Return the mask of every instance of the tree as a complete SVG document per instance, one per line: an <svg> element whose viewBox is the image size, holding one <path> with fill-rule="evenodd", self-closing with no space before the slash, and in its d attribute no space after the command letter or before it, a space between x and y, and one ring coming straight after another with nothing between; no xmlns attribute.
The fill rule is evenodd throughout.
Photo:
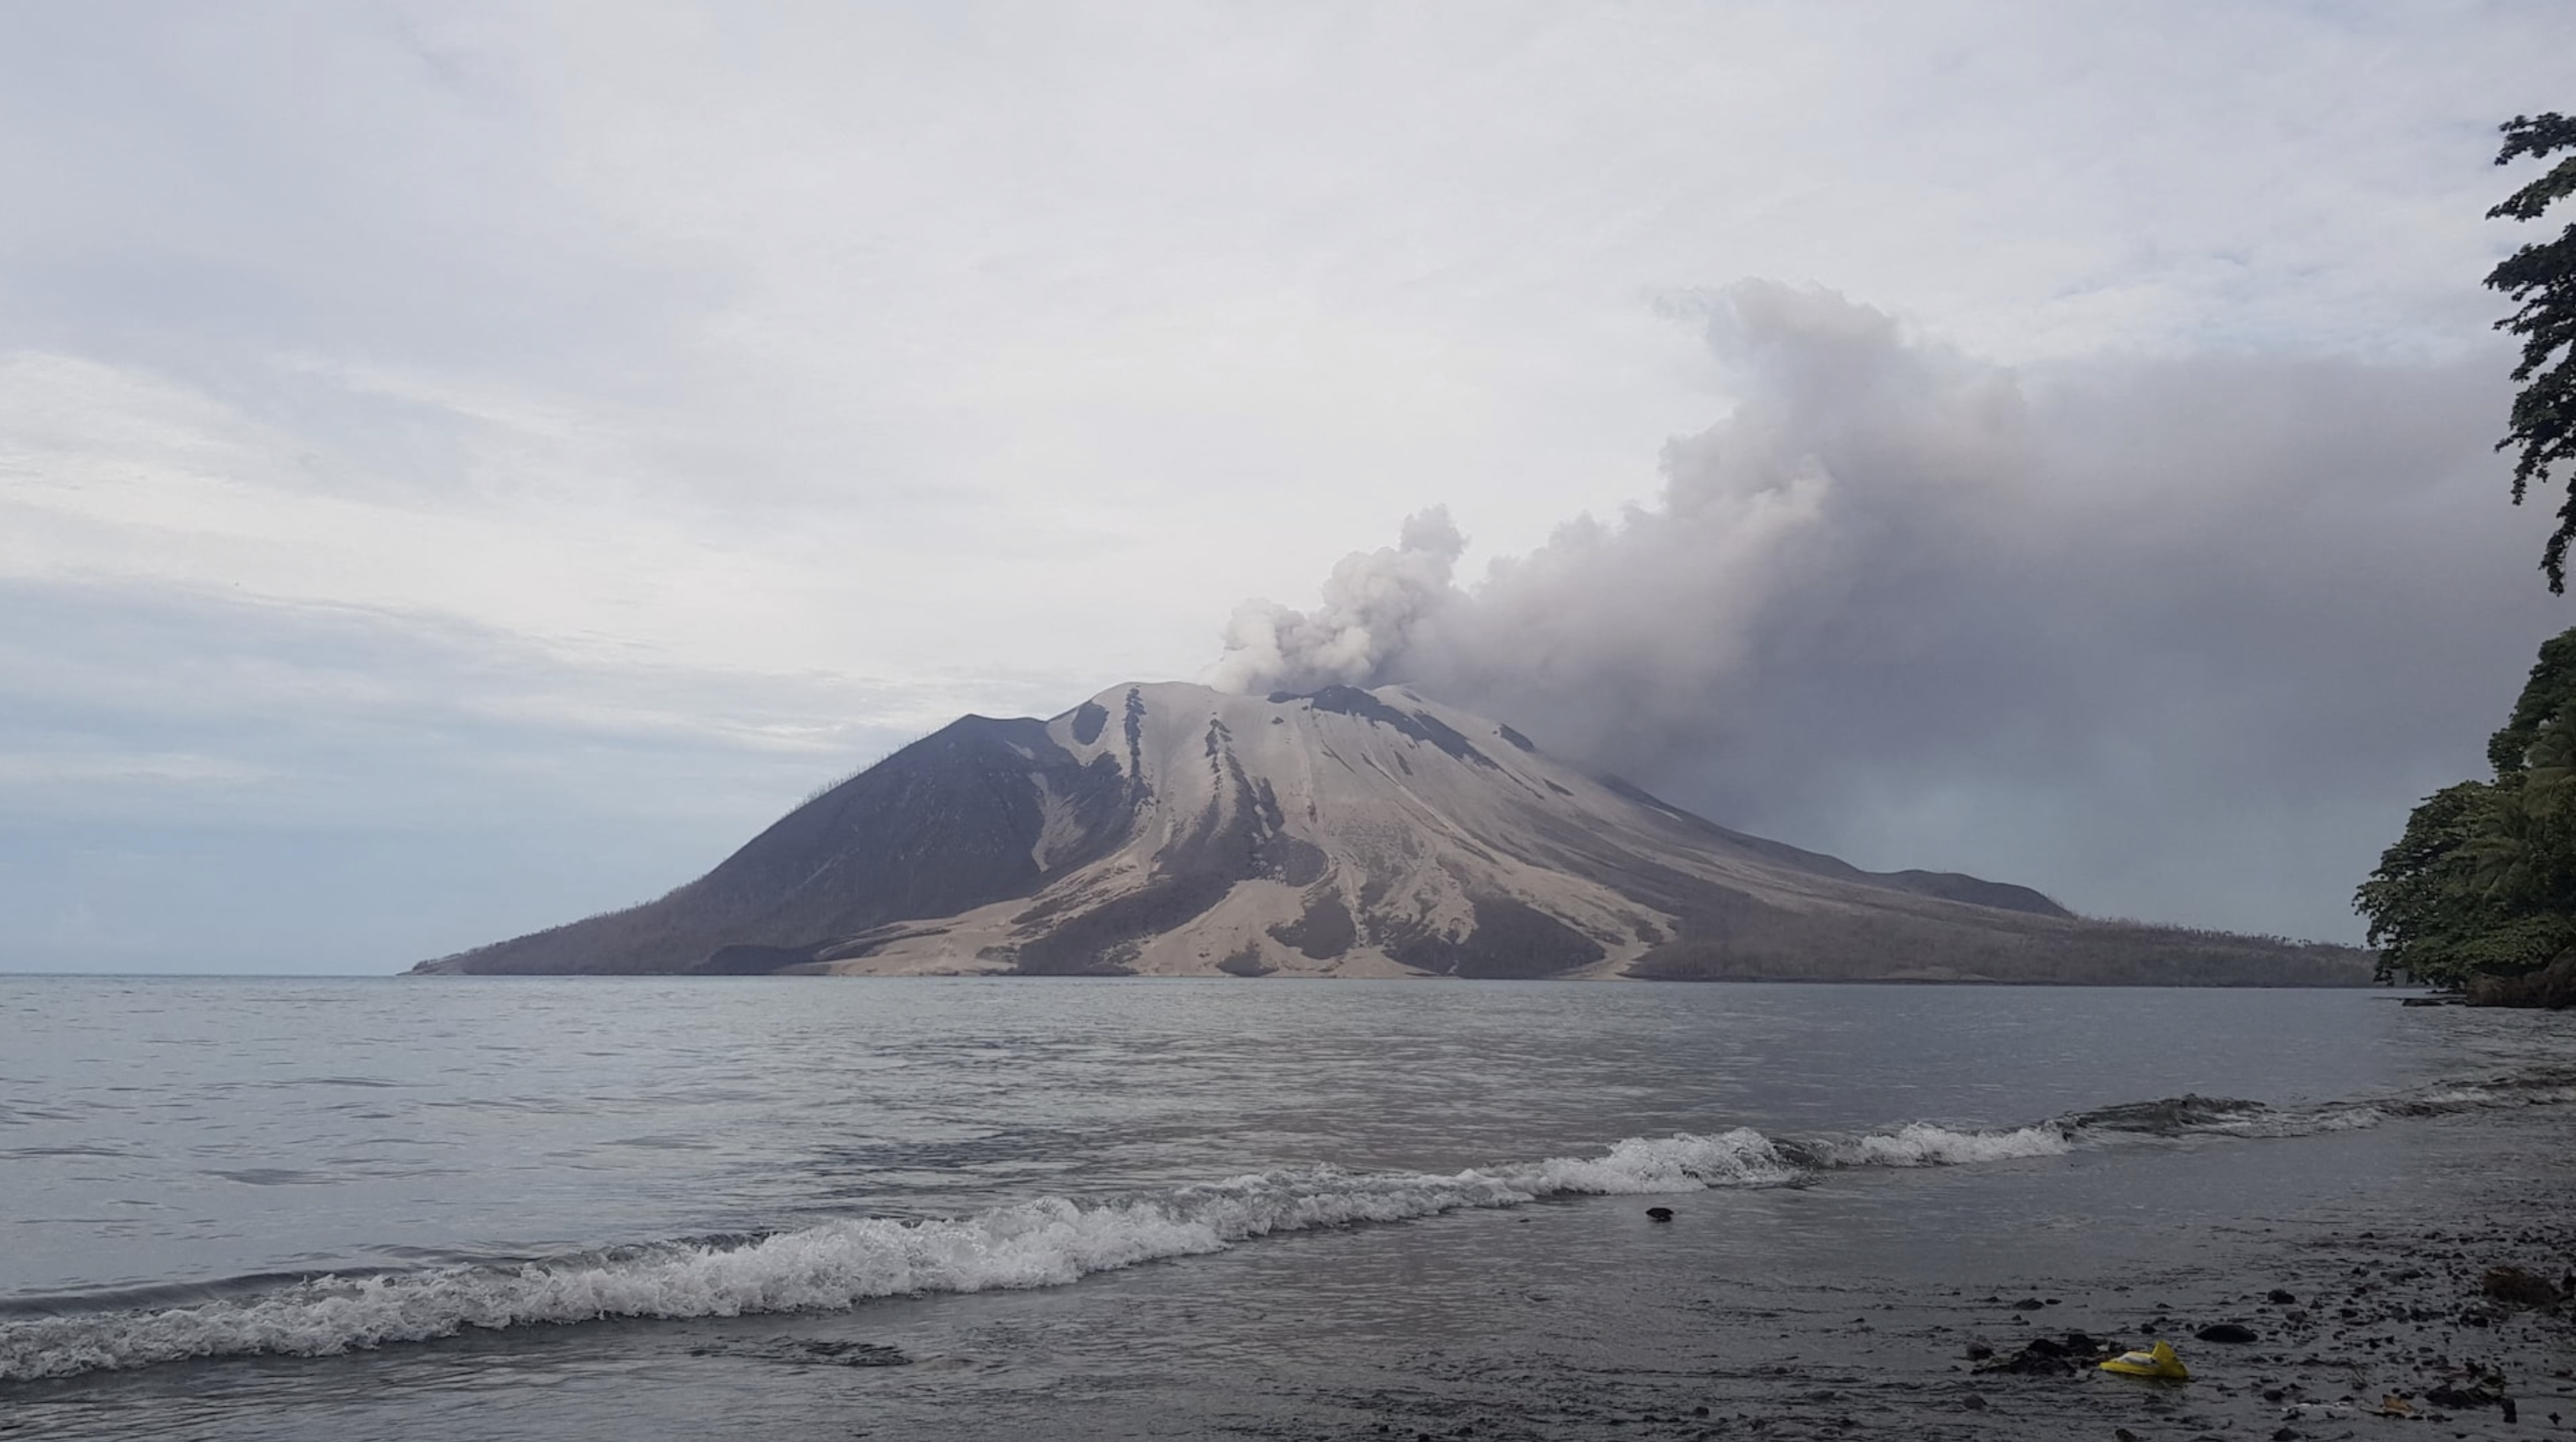
<svg viewBox="0 0 2576 1442"><path fill-rule="evenodd" d="M2504 728L2493 734L2485 752L2492 769L2499 777L2523 770L2543 727L2576 706L2576 629L2544 641L2539 649L2538 658Z"/></svg>
<svg viewBox="0 0 2576 1442"><path fill-rule="evenodd" d="M2576 1004L2576 628L2546 642L2512 713L2487 746L2493 780L2464 782L2430 795L2411 812L2404 833L2354 895L2371 943L2381 949L2379 974L2470 989L2471 999L2557 1006ZM2495 326L2523 339L2509 432L2495 447L2516 452L2511 498L2519 506L2536 483L2546 489L2566 466L2568 493L2540 562L2553 594L2564 594L2568 553L2576 537L2576 222L2552 240L2526 244L2495 266L2484 282L2517 306ZM2576 120L2553 112L2507 121L2496 165L2571 152L2488 212L2489 219L2533 220L2576 193Z"/></svg>
<svg viewBox="0 0 2576 1442"><path fill-rule="evenodd" d="M2379 866L2356 892L2355 907L2368 921L2368 942L2379 949L2377 975L2383 982L2405 978L2436 985L2457 985L2466 981L2469 945L2495 921L2476 883L2471 849L2491 812L2491 785L2469 780L2432 794L2411 811L2402 838L2384 852Z"/></svg>
<svg viewBox="0 0 2576 1442"><path fill-rule="evenodd" d="M2505 727L2488 744L2494 780L2463 782L2433 794L2415 808L2399 841L2384 852L2379 866L2356 892L2355 907L2368 920L2370 944L2380 948L2379 975L2460 987L2481 976L2523 976L2576 950L2576 628L2545 643Z"/></svg>
<svg viewBox="0 0 2576 1442"><path fill-rule="evenodd" d="M2500 451L2518 448L2511 495L2518 506L2534 483L2546 489L2553 468L2576 460L2576 223L2570 223L2555 240L2524 245L2492 270L2484 284L2510 297L2519 308L2495 326L2523 338L2522 357L2511 377L2520 387L2510 413L2512 429L2495 447ZM2554 113L2517 117L2500 127L2505 139L2495 164L2504 165L2524 156L2542 160L2562 150L2576 152L2576 119ZM2576 153L2572 153L2489 211L2487 217L2529 221L2576 192ZM2559 508L2556 529L2547 541L2541 566L2553 593L2564 594L2567 554L2576 534L2576 469L2571 469L2568 500Z"/></svg>

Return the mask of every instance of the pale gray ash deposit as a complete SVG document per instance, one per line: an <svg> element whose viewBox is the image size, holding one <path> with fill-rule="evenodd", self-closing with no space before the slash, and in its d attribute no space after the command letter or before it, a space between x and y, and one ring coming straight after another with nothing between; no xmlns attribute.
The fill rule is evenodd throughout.
<svg viewBox="0 0 2576 1442"><path fill-rule="evenodd" d="M1049 720L965 717L818 796L777 822L705 876L647 904L420 964L425 973L793 973L1994 981L2133 984L2344 985L2368 980L2367 958L2346 948L2076 918L2036 890L1944 871L1876 872L1712 824L1616 778L1557 760L1516 730L1393 685L1252 696L1166 682L1117 686Z"/></svg>

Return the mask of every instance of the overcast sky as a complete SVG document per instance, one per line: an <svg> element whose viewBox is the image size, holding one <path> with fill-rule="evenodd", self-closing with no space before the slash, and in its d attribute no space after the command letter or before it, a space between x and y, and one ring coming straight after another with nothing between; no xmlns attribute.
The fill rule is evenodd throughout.
<svg viewBox="0 0 2576 1442"><path fill-rule="evenodd" d="M2040 887L2078 910L2357 941L2348 896L2418 795L2475 772L2539 641L2576 619L2533 571L2549 513L2506 504L2503 307L2476 282L2528 229L2480 218L2518 179L2489 165L2504 117L2575 106L2576 9L2560 4L823 5L258 3L0 7L0 970L377 971L648 897L695 875L812 790L964 711L1048 715L1122 679L1404 678L1486 709L1728 822L1878 866L1960 868Z"/></svg>

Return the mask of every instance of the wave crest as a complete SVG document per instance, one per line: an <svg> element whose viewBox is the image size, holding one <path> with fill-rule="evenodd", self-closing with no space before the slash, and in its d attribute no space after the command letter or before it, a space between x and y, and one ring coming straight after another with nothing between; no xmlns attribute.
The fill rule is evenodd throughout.
<svg viewBox="0 0 2576 1442"><path fill-rule="evenodd" d="M2005 1130L1963 1131L1918 1121L1889 1132L1842 1138L1823 1138L1807 1145L1818 1165L1837 1167L1912 1167L1957 1165L2065 1154L2075 1147L2067 1129L2051 1123Z"/></svg>
<svg viewBox="0 0 2576 1442"><path fill-rule="evenodd" d="M1620 1140L1595 1157L1559 1157L1444 1175L1352 1172L1329 1166L1272 1170L1104 1203L1048 1197L943 1220L846 1219L752 1238L677 1241L510 1266L460 1265L309 1278L254 1293L162 1308L119 1308L0 1322L0 1381L23 1381L217 1356L259 1354L318 1356L491 1329L621 1318L697 1318L843 1309L876 1297L1062 1285L1099 1272L1216 1250L1259 1236L1371 1222L1398 1222L1462 1209L1510 1207L1553 1196L1653 1194L1796 1183L1812 1164L1753 1128L1719 1133ZM2023 1133L1960 1133L1920 1124L1846 1142L1834 1165L1929 1165L2033 1154Z"/></svg>

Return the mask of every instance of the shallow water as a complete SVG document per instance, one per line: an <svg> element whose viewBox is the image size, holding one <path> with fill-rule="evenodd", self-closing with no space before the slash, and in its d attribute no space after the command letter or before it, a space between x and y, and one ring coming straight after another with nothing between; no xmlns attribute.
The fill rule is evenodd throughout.
<svg viewBox="0 0 2576 1442"><path fill-rule="evenodd" d="M2576 1043L2562 1017L2397 1007L2382 993L1850 987L956 980L276 980L0 978L0 1400L0 1423L74 1435L678 1437L763 1427L780 1436L1335 1434L1379 1425L1552 1434L1702 1424L1690 1406L1770 1405L1890 1340L1869 1309L1901 1308L1914 1325L1998 1286L2061 1285L2080 1309L2166 1269L2208 1272L2294 1242L2476 1202L2472 1188L2543 1183L2576 1099ZM2120 1111L2186 1094L2223 1103Z"/></svg>

